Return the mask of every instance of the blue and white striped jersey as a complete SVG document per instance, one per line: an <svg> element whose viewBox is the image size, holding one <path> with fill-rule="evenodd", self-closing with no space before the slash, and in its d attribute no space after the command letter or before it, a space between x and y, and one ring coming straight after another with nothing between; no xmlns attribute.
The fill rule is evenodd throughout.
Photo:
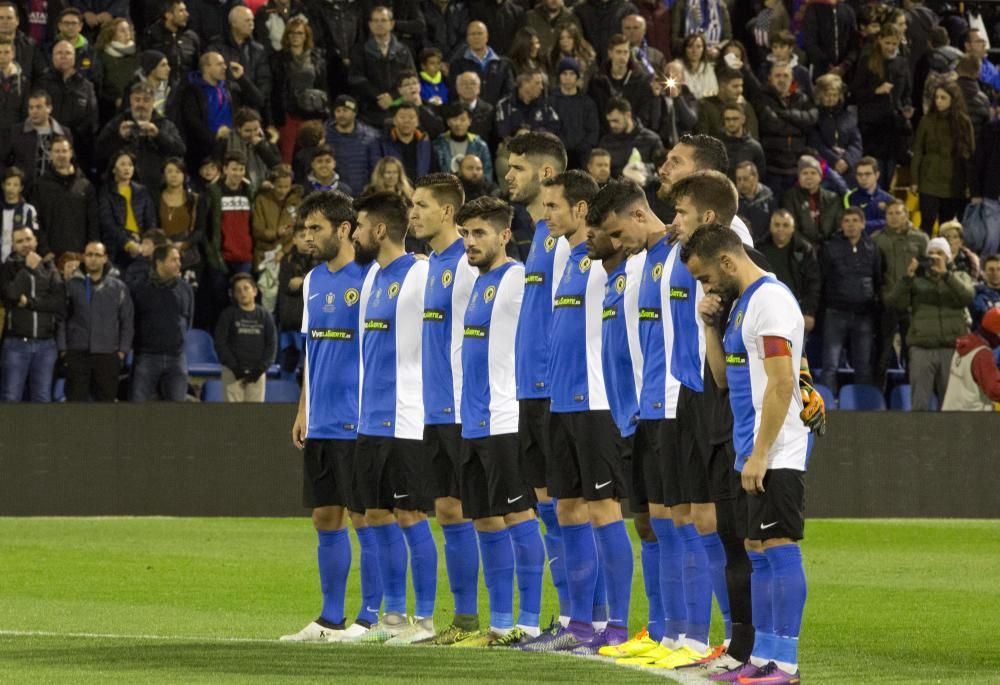
<svg viewBox="0 0 1000 685"><path fill-rule="evenodd" d="M554 281L563 272L569 252L569 246L565 239L552 237L544 220L539 220L536 225L531 247L525 265L525 280L524 297L516 337L516 371L517 399L549 398L549 331L551 327L553 302L556 285Z"/></svg>
<svg viewBox="0 0 1000 685"><path fill-rule="evenodd" d="M638 294L646 253L642 252L624 261L608 276L603 304L602 321L602 363L608 400L613 418L623 438L634 434L639 416L639 391L642 381L643 358L639 338L638 309Z"/></svg>
<svg viewBox="0 0 1000 685"><path fill-rule="evenodd" d="M665 236L647 251L638 294L639 334L643 364L642 379L639 401L639 419L675 419L679 390L679 384L670 372L674 332L668 293L669 274L681 248L670 244Z"/></svg>
<svg viewBox="0 0 1000 685"><path fill-rule="evenodd" d="M424 421L425 425L455 424L461 423L459 408L462 383L461 352L464 314L477 273L468 263L463 240L459 239L439 254L434 252L429 258L429 268L423 305L422 346Z"/></svg>
<svg viewBox="0 0 1000 685"><path fill-rule="evenodd" d="M524 267L516 262L510 261L485 274L480 275L476 281L465 313L463 346L461 351L463 372L461 411L462 415L462 437L469 439L497 435L517 433L519 412L514 376L515 360L515 333L525 290Z"/></svg>
<svg viewBox="0 0 1000 685"><path fill-rule="evenodd" d="M363 267L351 261L334 273L330 271L326 263L319 264L306 275L301 289L304 301L302 331L305 335L306 372L305 385L307 420L307 439L355 439L358 430L361 371L360 351L364 302L378 266Z"/></svg>
<svg viewBox="0 0 1000 685"><path fill-rule="evenodd" d="M424 294L429 263L406 253L376 273L366 308L362 343L363 377L359 434L412 439L422 439L424 414L422 392L421 335Z"/></svg>

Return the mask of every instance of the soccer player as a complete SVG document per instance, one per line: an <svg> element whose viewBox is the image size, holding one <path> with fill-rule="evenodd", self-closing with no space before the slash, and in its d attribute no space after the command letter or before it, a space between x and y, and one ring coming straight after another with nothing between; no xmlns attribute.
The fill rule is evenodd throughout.
<svg viewBox="0 0 1000 685"><path fill-rule="evenodd" d="M417 632L407 630L403 640L425 639L434 636L433 616L437 577L437 552L425 512L430 509L422 444L424 413L422 391L421 335L428 262L405 252L404 243L408 225L408 205L402 197L392 192L377 192L356 201L357 227L353 238L356 260L360 265L377 261L379 266L366 305L361 349L364 373L362 387L356 458L365 499L366 520L375 533L385 603L383 617L361 640L367 642L386 642L401 634L409 625L406 619L406 555L402 552L404 541L409 550L415 598L414 623L421 629Z"/></svg>
<svg viewBox="0 0 1000 685"><path fill-rule="evenodd" d="M490 608L490 629L455 644L459 647L514 647L539 634L539 619L545 552L538 522L534 514L534 491L522 474L518 433L519 409L516 399L514 338L524 290L524 266L507 258L505 248L511 237L512 207L497 199L483 196L465 205L459 212L469 263L480 271L465 313L462 358L463 381L461 405L462 425L461 491L463 511L473 519L478 535ZM513 585L516 568L521 610L515 627L513 609Z"/></svg>
<svg viewBox="0 0 1000 685"><path fill-rule="evenodd" d="M566 241L551 235L543 218L544 210L541 198L541 182L565 170L567 162L565 147L556 136L544 132L530 132L513 137L509 143L509 169L506 176L512 202L524 204L535 225L534 234L525 266L525 289L515 342L517 398L519 402L519 432L523 474L535 490L539 516L545 524L545 542L553 581L559 597L560 611L559 623L565 627L569 621L569 600L559 527L554 505L546 489L546 466L549 448L548 431L550 395L549 378L549 335L555 289L554 276L563 273L569 251Z"/></svg>
<svg viewBox="0 0 1000 685"><path fill-rule="evenodd" d="M423 444L435 514L444 534L446 567L455 604L455 616L450 625L437 635L422 641L431 644L448 645L475 634L479 629L477 601L479 558L475 531L471 521L463 517L458 476L461 436L460 406L462 382L461 351L465 311L477 273L469 264L455 218L464 201L464 190L458 178L452 174L435 173L421 177L416 184L409 216L410 228L415 238L427 242L431 249L423 308L422 367L424 414ZM407 639L401 634L395 642Z"/></svg>
<svg viewBox="0 0 1000 685"><path fill-rule="evenodd" d="M291 438L296 447L304 450L304 505L312 509L312 519L319 538L317 554L323 606L319 617L297 633L281 637L285 641L335 641L363 636L378 617L382 594L371 529L365 526L363 501L356 489L354 454L359 417L360 351L362 303L371 285L376 269L357 264L351 237L357 219L349 197L338 192L321 192L309 197L299 209L310 250L323 262L306 275L302 288L304 307L302 331L306 336L303 387ZM362 606L355 623L345 628L345 590L351 562L351 548L345 527L349 512L361 545Z"/></svg>
<svg viewBox="0 0 1000 685"><path fill-rule="evenodd" d="M751 261L736 236L723 225L715 224L700 228L686 243L680 256L707 292L698 307L705 325L708 362L717 385L728 388L734 419L734 443L742 487L746 494L749 552L753 563L752 590L756 638L750 662L729 674L718 674L711 679L746 684L792 685L801 681L797 663L798 639L806 596L806 582L798 540L804 536L804 475L811 443L809 429L801 422L802 398L796 391L798 382L797 363L803 353L804 321L794 295L782 284ZM720 337L714 324L726 314L721 303L735 299L724 336Z"/></svg>

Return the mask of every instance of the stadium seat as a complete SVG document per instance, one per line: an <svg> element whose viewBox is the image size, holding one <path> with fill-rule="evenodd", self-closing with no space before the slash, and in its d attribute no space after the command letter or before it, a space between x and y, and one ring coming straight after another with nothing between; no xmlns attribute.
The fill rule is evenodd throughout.
<svg viewBox="0 0 1000 685"><path fill-rule="evenodd" d="M885 399L880 389L874 386L862 384L852 384L841 387L839 395L839 409L850 411L886 411Z"/></svg>
<svg viewBox="0 0 1000 685"><path fill-rule="evenodd" d="M205 382L202 389L202 396L201 398L203 402L224 402L224 393L222 380L212 379Z"/></svg>
<svg viewBox="0 0 1000 685"><path fill-rule="evenodd" d="M268 380L265 387L265 402L272 403L293 403L299 401L300 391L298 384L293 381L281 380Z"/></svg>
<svg viewBox="0 0 1000 685"><path fill-rule="evenodd" d="M833 393L829 387L822 384L817 383L813 386L823 398L827 411L837 409L837 403Z"/></svg>
<svg viewBox="0 0 1000 685"><path fill-rule="evenodd" d="M902 384L894 387L891 392L889 406L890 410L901 411L912 411L912 403L911 386L908 384Z"/></svg>
<svg viewBox="0 0 1000 685"><path fill-rule="evenodd" d="M206 331L199 329L192 329L187 332L185 339L185 355L187 360L188 372L189 376L208 377L220 377L222 368L214 348L214 341L212 335Z"/></svg>

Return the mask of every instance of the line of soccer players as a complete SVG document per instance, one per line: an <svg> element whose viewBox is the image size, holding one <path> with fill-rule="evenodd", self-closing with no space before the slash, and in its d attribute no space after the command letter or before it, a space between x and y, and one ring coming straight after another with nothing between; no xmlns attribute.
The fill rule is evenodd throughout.
<svg viewBox="0 0 1000 685"><path fill-rule="evenodd" d="M298 213L321 263L305 280L306 380L291 437L304 452L304 503L313 510L323 604L320 617L287 640L412 643L598 654L645 667L701 669L714 680L748 683L798 683L797 642L806 592L799 545L804 525L804 480L810 431L823 429L822 402L799 373L804 331L795 298L765 271L736 212L736 190L722 172L727 158L721 142L706 136L684 136L661 167L661 191L678 212L671 227L656 218L639 186L614 180L602 189L583 171L567 171L564 145L550 134L528 133L511 139L508 179L512 201L524 204L536 227L525 264L507 258L513 209L494 197L464 203L462 187L452 174L430 174L417 182L411 207L391 192L371 195L354 202L337 192L309 196ZM619 502L627 497L642 544L641 559L649 612L647 626L630 640L627 633L634 558ZM454 604L454 620L440 633L434 627L438 554L425 513L433 508L444 534L447 573ZM345 591L351 558L346 519L350 518L361 545L361 609L353 623L346 622ZM539 625L545 556L561 604L559 620L543 631ZM725 619L726 642L712 649L709 634L713 593ZM481 628L476 605L480 558L489 596L489 624ZM433 250L427 260L406 253L403 242L409 230ZM407 562L414 587L415 613L406 616ZM520 603L514 615L515 579Z"/></svg>

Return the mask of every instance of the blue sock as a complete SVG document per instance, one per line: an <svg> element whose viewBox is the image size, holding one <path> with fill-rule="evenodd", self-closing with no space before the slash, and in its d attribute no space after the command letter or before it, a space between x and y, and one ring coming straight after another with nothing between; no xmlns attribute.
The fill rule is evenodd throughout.
<svg viewBox="0 0 1000 685"><path fill-rule="evenodd" d="M371 624L377 622L383 595L381 577L378 564L377 541L373 529L368 527L354 529L358 539L360 548L360 578L362 603L356 619L357 622L363 621Z"/></svg>
<svg viewBox="0 0 1000 685"><path fill-rule="evenodd" d="M664 638L675 640L686 631L687 611L685 603L683 577L683 552L680 538L671 519L651 517L650 521L658 541L660 557L660 567L659 576L661 591L661 599L664 615Z"/></svg>
<svg viewBox="0 0 1000 685"><path fill-rule="evenodd" d="M607 622L609 617L608 598L604 569L600 557L600 550L595 528L595 544L597 545L598 553L597 575L596 580L592 611L592 623L603 622Z"/></svg>
<svg viewBox="0 0 1000 685"><path fill-rule="evenodd" d="M677 528L682 541L683 557L683 579L687 613L686 638L707 646L711 619L712 597L712 585L707 556L694 523L690 523Z"/></svg>
<svg viewBox="0 0 1000 685"><path fill-rule="evenodd" d="M567 579L570 595L570 620L582 634L587 632L585 626L591 628L593 605L597 576L597 554L592 525L588 522L582 524L561 526L563 542L563 552L566 558Z"/></svg>
<svg viewBox="0 0 1000 685"><path fill-rule="evenodd" d="M537 506L538 515L545 525L544 543L547 554L550 574L557 592L561 616L568 616L570 612L570 598L566 575L566 570L561 531L555 510L555 501L539 502Z"/></svg>
<svg viewBox="0 0 1000 685"><path fill-rule="evenodd" d="M545 550L537 519L532 519L510 527L509 530L515 553L519 601L519 614L517 623L521 626L535 628L539 626L542 592L542 581L545 565Z"/></svg>
<svg viewBox="0 0 1000 685"><path fill-rule="evenodd" d="M646 629L650 638L657 642L663 638L664 630L664 619L660 583L660 555L658 542L650 542L643 540L641 544L641 560L643 572L643 578L648 604L648 617Z"/></svg>
<svg viewBox="0 0 1000 685"><path fill-rule="evenodd" d="M471 522L442 526L445 542L445 558L450 587L454 598L455 614L478 615L477 597L479 569L479 554L476 541L476 532Z"/></svg>
<svg viewBox="0 0 1000 685"><path fill-rule="evenodd" d="M436 595L438 564L438 554L430 528L429 522L426 519L403 530L410 553L411 572L415 598L415 606L414 617L419 618L428 618L433 617Z"/></svg>
<svg viewBox="0 0 1000 685"><path fill-rule="evenodd" d="M490 613L490 626L494 628L512 628L514 624L513 617L513 589L515 564L513 546L509 529L494 532L478 532L479 546L481 551L484 577L488 592Z"/></svg>
<svg viewBox="0 0 1000 685"><path fill-rule="evenodd" d="M377 553L378 567L383 589L384 612L406 613L406 587L407 553L402 531L397 523L370 527L374 534L377 544Z"/></svg>
<svg viewBox="0 0 1000 685"><path fill-rule="evenodd" d="M323 604L320 618L334 625L338 625L345 620L344 606L347 581L351 564L351 547L347 529L327 531L317 531L319 540L317 551L317 556Z"/></svg>
<svg viewBox="0 0 1000 685"><path fill-rule="evenodd" d="M732 627L732 622L728 595L726 571L727 560L724 546L717 532L714 532L700 537L708 559L711 580L714 594L724 621L725 639L731 639Z"/></svg>
<svg viewBox="0 0 1000 685"><path fill-rule="evenodd" d="M633 552L624 521L620 520L594 529L595 536L599 551L599 557L608 588L609 625L627 628L630 609L630 603L634 569Z"/></svg>
<svg viewBox="0 0 1000 685"><path fill-rule="evenodd" d="M807 594L806 581L800 547L796 544L787 544L766 549L765 555L770 566L772 575L772 627L775 638L773 660L790 664L797 664L798 643L804 606Z"/></svg>
<svg viewBox="0 0 1000 685"><path fill-rule="evenodd" d="M751 657L756 660L762 660L766 663L773 658L773 623L772 572L769 561L764 553L747 551L752 565L751 586L752 620L755 631L755 639Z"/></svg>

